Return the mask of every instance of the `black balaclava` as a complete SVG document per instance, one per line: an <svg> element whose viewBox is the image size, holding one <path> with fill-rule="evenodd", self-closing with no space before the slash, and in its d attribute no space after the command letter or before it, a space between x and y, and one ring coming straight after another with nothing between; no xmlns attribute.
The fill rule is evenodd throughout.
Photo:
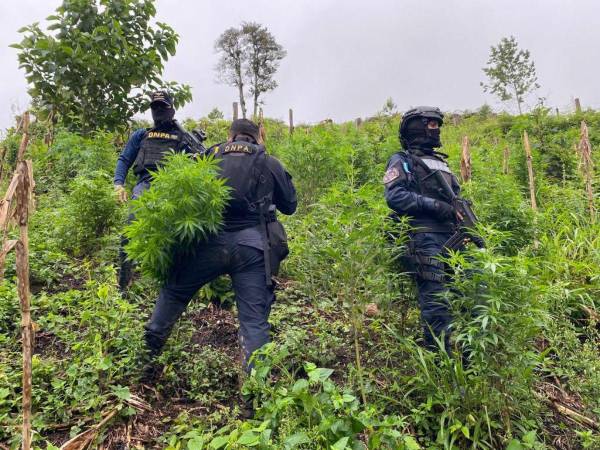
<svg viewBox="0 0 600 450"><path fill-rule="evenodd" d="M163 128L171 126L174 118L175 110L173 107L167 107L161 103L151 106L151 112L155 127L156 128Z"/></svg>
<svg viewBox="0 0 600 450"><path fill-rule="evenodd" d="M442 146L440 139L440 128L436 128L434 129L428 128L427 124L430 119L419 117L415 117L406 124L404 136L403 136L409 148L419 148L426 152L433 152L433 149Z"/></svg>

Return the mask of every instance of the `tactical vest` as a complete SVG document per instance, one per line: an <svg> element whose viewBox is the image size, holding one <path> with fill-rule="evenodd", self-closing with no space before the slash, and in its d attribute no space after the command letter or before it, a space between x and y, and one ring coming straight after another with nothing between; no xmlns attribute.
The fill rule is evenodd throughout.
<svg viewBox="0 0 600 450"><path fill-rule="evenodd" d="M406 153L409 159L416 189L420 194L443 201L448 201L448 199L439 183L433 173L439 170L443 176L452 188L455 194L459 194L459 183L446 162L442 157L435 154L428 154L414 150Z"/></svg>
<svg viewBox="0 0 600 450"><path fill-rule="evenodd" d="M182 136L179 130L175 129L165 131L153 129L149 129L142 140L140 146L134 165L134 173L138 175L149 170L156 170L157 166L167 153L171 151L178 152L182 150Z"/></svg>
<svg viewBox="0 0 600 450"><path fill-rule="evenodd" d="M218 145L214 150L215 158L220 159L219 164L221 169L220 177L226 179L226 184L231 188L230 199L225 211L224 218L227 223L227 218L240 217L256 214L258 219L264 208L268 208L271 202L272 191L266 188L266 162L267 156L263 146L241 141Z"/></svg>

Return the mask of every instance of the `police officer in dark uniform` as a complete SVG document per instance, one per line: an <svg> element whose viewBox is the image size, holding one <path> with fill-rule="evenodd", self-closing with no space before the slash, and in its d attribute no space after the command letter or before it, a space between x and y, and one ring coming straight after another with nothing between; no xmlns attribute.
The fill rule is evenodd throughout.
<svg viewBox="0 0 600 450"><path fill-rule="evenodd" d="M451 187L455 194L459 194L460 188L457 178L453 175L446 161L447 155L436 151L442 145L440 139L440 128L443 124L443 114L438 108L422 106L409 110L403 115L399 130L399 137L403 150L391 156L388 162L384 178L385 198L389 207L399 216L408 216L411 227L408 253L404 259L416 278L421 316L424 328L424 342L426 347L432 349L437 348L434 337L443 338L446 350L450 352L448 328L451 322L448 305L443 296L447 289L445 285L446 277L444 264L437 259L444 251L444 245L453 233L460 218L454 207L445 201L445 197L434 172L439 171Z"/></svg>
<svg viewBox="0 0 600 450"><path fill-rule="evenodd" d="M287 215L293 214L297 206L296 192L290 176L279 161L266 153L262 145L258 126L249 120L239 119L232 123L227 143L213 147L212 151L216 158L220 159L221 173L231 188L231 198L224 212L224 223L222 231L189 249L181 249L165 283L162 287L151 317L146 325L145 339L150 361L145 367L143 378L153 378L157 367L155 359L163 347L174 325L195 293L205 284L223 274L231 275L240 324L239 337L245 370L250 370L248 362L252 353L269 341L270 326L268 320L274 296L271 278L281 260L287 253L287 243L281 225L276 221L274 208Z"/></svg>
<svg viewBox="0 0 600 450"><path fill-rule="evenodd" d="M130 137L117 162L114 179L115 191L120 202L127 202L128 195L124 186L127 173L132 166L138 181L133 190L132 199L138 198L144 191L150 187L151 179L150 170L155 170L165 154L171 151L180 152L194 153L197 151L186 145L181 127L177 124L174 118L175 110L172 96L167 91L157 91L150 95L150 105L154 126L149 129L138 129ZM123 237L120 252L119 288L124 292L131 279L132 263L128 259L123 247L128 242ZM129 221L134 218L130 216Z"/></svg>

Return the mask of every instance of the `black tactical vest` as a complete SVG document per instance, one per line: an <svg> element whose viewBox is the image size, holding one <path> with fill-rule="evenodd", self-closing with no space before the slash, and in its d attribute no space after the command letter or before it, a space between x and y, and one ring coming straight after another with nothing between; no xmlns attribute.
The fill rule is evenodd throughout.
<svg viewBox="0 0 600 450"><path fill-rule="evenodd" d="M182 137L180 131L176 129L165 130L149 129L142 140L140 146L134 165L134 173L138 175L149 170L156 170L158 163L164 158L165 154L171 151L178 152L182 150Z"/></svg>
<svg viewBox="0 0 600 450"><path fill-rule="evenodd" d="M411 150L407 155L411 164L411 168L414 178L415 186L420 194L439 200L448 202L448 196L444 194L442 187L433 174L439 170L448 183L452 188L455 194L458 195L460 190L459 183L443 157L435 154L427 154L417 150Z"/></svg>
<svg viewBox="0 0 600 450"><path fill-rule="evenodd" d="M259 224L260 215L270 205L272 193L272 186L267 182L266 165L267 156L264 147L247 142L239 141L235 142L222 144L214 149L215 157L219 159L221 170L220 177L227 179L226 183L231 189L229 202L224 213L225 225L236 223L245 224Z"/></svg>

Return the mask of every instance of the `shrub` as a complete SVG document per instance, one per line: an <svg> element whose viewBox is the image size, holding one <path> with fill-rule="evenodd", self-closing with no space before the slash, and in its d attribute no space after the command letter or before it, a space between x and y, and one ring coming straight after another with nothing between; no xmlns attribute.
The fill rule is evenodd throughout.
<svg viewBox="0 0 600 450"><path fill-rule="evenodd" d="M64 250L76 256L89 255L100 247L103 242L103 238L119 223L122 217L121 211L115 199L111 179L107 174L100 172L94 172L89 175L76 177L69 185L70 192L58 212L58 224L57 229L59 242Z"/></svg>

